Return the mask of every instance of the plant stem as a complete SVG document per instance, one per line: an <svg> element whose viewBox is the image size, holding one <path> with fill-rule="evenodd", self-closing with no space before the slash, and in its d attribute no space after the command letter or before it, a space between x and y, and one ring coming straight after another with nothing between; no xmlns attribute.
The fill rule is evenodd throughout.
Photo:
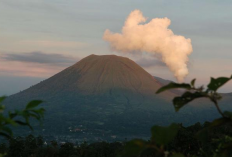
<svg viewBox="0 0 232 157"><path fill-rule="evenodd" d="M218 111L222 116L222 117L226 118L226 117L221 110L218 105L217 101L213 101Z"/></svg>

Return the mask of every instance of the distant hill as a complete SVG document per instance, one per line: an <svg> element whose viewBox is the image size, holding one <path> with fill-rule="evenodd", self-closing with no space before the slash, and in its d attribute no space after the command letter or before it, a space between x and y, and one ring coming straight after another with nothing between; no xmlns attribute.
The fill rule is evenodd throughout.
<svg viewBox="0 0 232 157"><path fill-rule="evenodd" d="M172 82L174 81L166 80L165 79L155 76L153 77L159 82L161 82L159 83L163 86L169 84L171 82ZM178 89L173 89L169 91L177 95L180 95L184 92Z"/></svg>
<svg viewBox="0 0 232 157"><path fill-rule="evenodd" d="M198 121L210 120L217 115L213 107L206 107L208 112L204 112L201 107L194 107L194 105L182 109L180 113L175 113L171 102L172 98L178 95L179 91L173 90L157 95L155 93L160 87L169 82L160 78L152 76L133 61L127 58L113 55L105 55L101 56L91 55L48 79L37 84L19 93L10 96L5 102L9 108L21 108L29 101L35 99L45 100L43 106L46 110L46 112L43 129L36 126L36 133L47 135L59 136L68 135L80 138L87 138L95 139L96 137L109 139L113 135L117 135L118 138L132 137L136 136L149 137L149 131L151 126L155 124L166 125L173 122L180 122L186 124L191 124Z"/></svg>
<svg viewBox="0 0 232 157"><path fill-rule="evenodd" d="M162 78L155 76L153 77L163 85L167 85L169 83L173 81L170 80L166 80Z"/></svg>

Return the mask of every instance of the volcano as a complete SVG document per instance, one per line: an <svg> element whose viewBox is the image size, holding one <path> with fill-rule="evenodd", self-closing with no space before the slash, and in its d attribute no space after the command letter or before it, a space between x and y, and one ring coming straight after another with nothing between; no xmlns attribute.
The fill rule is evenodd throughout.
<svg viewBox="0 0 232 157"><path fill-rule="evenodd" d="M132 137L137 135L144 136L149 136L150 127L155 124L165 125L174 121L178 122L189 123L194 118L198 121L194 114L195 110L188 108L184 110L184 112L177 115L171 103L172 98L176 96L176 92L168 91L156 96L155 92L163 85L156 79L133 61L127 58L114 55L105 55L101 56L95 55L91 55L48 79L41 82L21 92L8 97L6 104L11 108L22 108L22 106L31 100L37 99L46 101L42 105L46 111L43 128L35 126L37 133L46 135L50 134L59 135L70 135L77 136L81 138L94 138L99 136L110 137L113 135L123 138L130 136Z"/></svg>
<svg viewBox="0 0 232 157"><path fill-rule="evenodd" d="M158 81L151 75L133 61L127 58L114 55L106 55L100 56L94 55L90 55L72 66L68 68L48 79L22 92L21 94L29 96L29 95L35 98L45 92L49 94L46 96L54 96L61 93L71 93L71 95L76 94L84 96L103 96L110 99L114 98L119 100L131 102L145 102L147 97L156 97L155 92L163 85ZM159 97L170 99L175 95L171 92L167 92L162 95L158 96Z"/></svg>

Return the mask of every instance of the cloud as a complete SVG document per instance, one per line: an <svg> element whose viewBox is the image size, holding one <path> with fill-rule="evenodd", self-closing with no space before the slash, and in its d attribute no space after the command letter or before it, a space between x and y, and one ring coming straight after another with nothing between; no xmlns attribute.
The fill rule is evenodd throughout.
<svg viewBox="0 0 232 157"><path fill-rule="evenodd" d="M0 47L1 51L10 52L34 52L35 50L37 51L50 53L67 54L67 51L70 55L72 53L74 54L78 52L78 51L82 51L88 47L90 47L90 44L82 42L75 41L71 41L53 40L23 40L24 37L11 38L8 36L1 35L0 38Z"/></svg>
<svg viewBox="0 0 232 157"><path fill-rule="evenodd" d="M71 65L77 62L79 59L68 56L65 56L61 54L47 54L42 52L38 52L34 51L36 52L23 53L19 54L12 54L14 53L8 54L3 54L1 58L6 61L26 62L32 63L49 64L49 65L62 66Z"/></svg>
<svg viewBox="0 0 232 157"><path fill-rule="evenodd" d="M42 40L31 41L27 40L22 40L24 41L20 41L19 44L28 45L35 45L48 48L51 47L67 48L75 48L86 47L88 44L80 42L72 41L58 41Z"/></svg>
<svg viewBox="0 0 232 157"><path fill-rule="evenodd" d="M33 77L44 78L49 77L60 71L64 69L66 67L58 66L53 66L45 64L34 63L26 62L20 62L4 61L0 60L0 76L20 76Z"/></svg>

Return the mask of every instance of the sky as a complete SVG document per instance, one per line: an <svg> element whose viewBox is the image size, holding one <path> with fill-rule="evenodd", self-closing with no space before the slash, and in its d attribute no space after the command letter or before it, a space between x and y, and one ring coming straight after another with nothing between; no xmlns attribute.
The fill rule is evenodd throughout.
<svg viewBox="0 0 232 157"><path fill-rule="evenodd" d="M172 73L167 66L158 59L152 58L145 52L141 55L127 54L112 51L109 46L109 43L103 40L103 35L106 29L115 32L120 33L126 18L134 9L139 9L148 20L155 18L162 18L166 17L172 21L169 27L176 35L180 35L191 39L193 51L189 57L188 67L189 73L185 80L186 83L196 77L199 85L203 84L207 85L211 77L215 77L224 76L229 77L232 73L232 2L229 0L220 1L212 0L177 0L173 1L169 0L129 0L125 1L121 0L114 1L104 0L6 0L0 0L0 95L11 95L27 88L46 79L77 62L81 59L89 55L94 54L98 55L113 54L124 56L129 58L135 61L151 74L162 78L175 81L176 80ZM219 91L221 92L232 92L232 83L230 82Z"/></svg>

